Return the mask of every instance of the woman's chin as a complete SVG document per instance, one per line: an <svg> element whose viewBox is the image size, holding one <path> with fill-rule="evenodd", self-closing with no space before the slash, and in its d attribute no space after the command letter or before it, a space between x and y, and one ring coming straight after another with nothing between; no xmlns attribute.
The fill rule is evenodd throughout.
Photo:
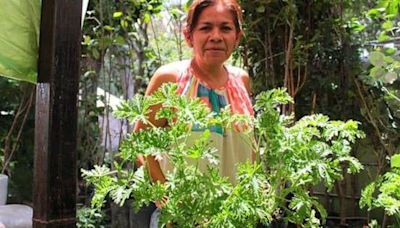
<svg viewBox="0 0 400 228"><path fill-rule="evenodd" d="M206 55L205 58L205 62L206 62L210 64L223 64L227 59L225 55L224 56L220 55Z"/></svg>

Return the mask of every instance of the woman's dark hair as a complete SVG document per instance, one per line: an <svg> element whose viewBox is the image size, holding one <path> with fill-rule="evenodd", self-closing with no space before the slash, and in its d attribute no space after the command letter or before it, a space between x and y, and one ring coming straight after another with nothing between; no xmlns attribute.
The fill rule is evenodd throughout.
<svg viewBox="0 0 400 228"><path fill-rule="evenodd" d="M241 26L242 20L242 12L240 6L237 2L236 0L194 0L192 4L190 5L188 13L186 20L186 31L189 35L193 30L195 26L196 26L200 15L204 9L210 6L215 5L218 3L221 3L227 7L231 12L234 18L234 21L235 27L237 31L241 31L242 30Z"/></svg>

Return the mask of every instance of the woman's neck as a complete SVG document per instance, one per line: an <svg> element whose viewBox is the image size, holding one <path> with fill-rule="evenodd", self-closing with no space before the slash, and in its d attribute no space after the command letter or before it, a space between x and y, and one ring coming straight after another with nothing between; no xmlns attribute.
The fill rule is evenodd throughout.
<svg viewBox="0 0 400 228"><path fill-rule="evenodd" d="M210 65L202 64L197 61L193 58L191 62L191 66L193 73L197 78L204 82L209 86L213 88L218 88L224 86L226 82L228 79L228 73L224 65L223 64L219 65Z"/></svg>

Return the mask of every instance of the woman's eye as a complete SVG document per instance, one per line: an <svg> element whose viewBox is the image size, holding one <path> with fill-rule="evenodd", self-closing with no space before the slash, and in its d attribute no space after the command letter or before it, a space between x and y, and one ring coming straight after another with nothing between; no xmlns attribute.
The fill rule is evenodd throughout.
<svg viewBox="0 0 400 228"><path fill-rule="evenodd" d="M222 30L225 31L231 31L233 29L230 27L223 27Z"/></svg>
<svg viewBox="0 0 400 228"><path fill-rule="evenodd" d="M200 30L205 31L205 30L209 30L209 27L201 27Z"/></svg>

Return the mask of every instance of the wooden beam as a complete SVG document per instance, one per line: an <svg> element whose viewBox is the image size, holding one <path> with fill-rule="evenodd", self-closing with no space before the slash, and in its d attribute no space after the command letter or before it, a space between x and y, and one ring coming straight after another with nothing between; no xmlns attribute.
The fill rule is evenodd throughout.
<svg viewBox="0 0 400 228"><path fill-rule="evenodd" d="M80 56L82 0L42 0L40 39L38 71L38 79L36 101L34 175L33 192L33 205L34 209L33 220L33 227L75 227L76 206L77 172L76 160L77 142L77 99L79 80Z"/></svg>

